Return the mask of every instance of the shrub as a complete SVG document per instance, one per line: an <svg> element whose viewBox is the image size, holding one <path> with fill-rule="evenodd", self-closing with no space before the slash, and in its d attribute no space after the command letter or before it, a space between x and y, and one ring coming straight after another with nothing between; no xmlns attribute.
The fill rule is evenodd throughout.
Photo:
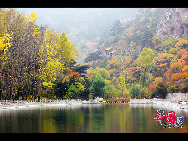
<svg viewBox="0 0 188 141"><path fill-rule="evenodd" d="M131 96L131 98L139 98L140 96L140 94L141 90L139 86L136 86L132 88L130 92Z"/></svg>
<svg viewBox="0 0 188 141"><path fill-rule="evenodd" d="M150 98L155 98L156 96L156 89L152 89L154 90L151 90L149 97Z"/></svg>
<svg viewBox="0 0 188 141"><path fill-rule="evenodd" d="M140 98L146 98L147 90L147 88L142 88L140 91Z"/></svg>
<svg viewBox="0 0 188 141"><path fill-rule="evenodd" d="M178 88L175 87L177 86L171 85L167 88L167 92L171 93L175 93L180 91L179 90Z"/></svg>
<svg viewBox="0 0 188 141"><path fill-rule="evenodd" d="M180 90L181 92L186 93L188 92L188 79L185 79L185 82L181 85Z"/></svg>
<svg viewBox="0 0 188 141"><path fill-rule="evenodd" d="M167 88L165 84L160 82L157 86L156 89L156 94L157 94L164 99L166 97L167 93Z"/></svg>

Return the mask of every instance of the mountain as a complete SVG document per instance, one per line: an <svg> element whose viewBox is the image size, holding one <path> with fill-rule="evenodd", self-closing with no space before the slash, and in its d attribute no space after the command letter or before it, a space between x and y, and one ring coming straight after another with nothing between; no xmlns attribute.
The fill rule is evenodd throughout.
<svg viewBox="0 0 188 141"><path fill-rule="evenodd" d="M181 37L185 35L186 37L188 34L188 9L186 8L174 8L172 9L165 9L165 12L157 26L157 36L163 36L168 35L170 37L177 38Z"/></svg>
<svg viewBox="0 0 188 141"><path fill-rule="evenodd" d="M104 36L106 37L97 42L99 43L98 48L100 50L104 53L105 49L111 46L113 46L113 50L117 50L116 54L120 54L121 51L124 50L126 55L127 54L133 54L137 56L141 52L144 47L149 47L154 48L155 46L153 43L153 38L157 36L157 37L164 38L169 38L171 37L177 39L177 38L181 38L188 35L188 8L142 8L144 9L139 9L128 17L124 19L121 19L119 25L120 23L122 27L122 31L121 31L115 35L110 34L113 32L105 32L109 34ZM114 23L109 29L118 28Z"/></svg>
<svg viewBox="0 0 188 141"><path fill-rule="evenodd" d="M170 93L179 92L187 92L188 90L188 26L188 8L141 8L129 17L115 22L109 30L112 29L109 35L102 39L102 36L98 43L98 49L92 53L88 54L85 60L93 69L98 68L105 68L110 74L111 84L121 89L124 95L131 95L131 97L144 98L152 98L158 95L163 98L166 96L158 91L163 90ZM97 56L100 56L97 60Z"/></svg>
<svg viewBox="0 0 188 141"><path fill-rule="evenodd" d="M77 61L82 63L87 54L97 49L96 45L96 39L97 39L104 35L108 37L109 31L114 21L118 19L124 19L128 16L138 10L136 9L138 8L18 8L15 10L20 11L24 13L30 13L33 11L35 11L39 17L39 19L37 23L39 25L47 25L49 28L57 31L57 33L62 33L62 31L66 31L65 32L68 36L71 42L79 49L80 53L80 57Z"/></svg>
<svg viewBox="0 0 188 141"><path fill-rule="evenodd" d="M80 98L78 97L89 98L100 96L106 98L118 97L145 98L164 97L169 93L188 93L188 39L187 8L138 8L134 13L127 15L127 9L70 9L63 11L60 9L35 9L40 10L27 15L16 13L14 9L7 10L2 8L0 11L0 19L1 43L1 64L2 70L1 75L6 78L1 80L2 88L2 94L3 98L16 96L18 100L22 93L22 99L28 95L37 96L38 92L40 96L55 96L65 98L69 97L74 98ZM58 31L46 30L42 25L40 28L40 22L45 21L47 24L49 19L50 26ZM72 43L76 45L80 51L80 57L78 61L74 58L77 54L77 50ZM36 13L40 16L45 14L36 26L36 21L38 17ZM62 27L66 29L68 33L56 34L61 31ZM7 87L15 88L7 91ZM12 79L5 79L10 76Z"/></svg>

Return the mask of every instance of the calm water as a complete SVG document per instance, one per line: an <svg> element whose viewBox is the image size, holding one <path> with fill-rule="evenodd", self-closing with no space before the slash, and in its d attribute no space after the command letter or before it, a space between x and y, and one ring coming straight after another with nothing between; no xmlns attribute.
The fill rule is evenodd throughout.
<svg viewBox="0 0 188 141"><path fill-rule="evenodd" d="M188 132L188 112L182 111L175 111L177 116L184 116L183 128L174 129L174 128L166 129L153 119L157 113L155 108L151 105L125 104L98 104L96 105L91 105L71 106L61 107L35 108L31 108L28 110L24 109L12 110L7 111L7 110L0 111L0 133L62 133L131 133L129 132L138 133L152 133L163 132L171 133ZM164 110L166 114L170 110L165 110Z"/></svg>

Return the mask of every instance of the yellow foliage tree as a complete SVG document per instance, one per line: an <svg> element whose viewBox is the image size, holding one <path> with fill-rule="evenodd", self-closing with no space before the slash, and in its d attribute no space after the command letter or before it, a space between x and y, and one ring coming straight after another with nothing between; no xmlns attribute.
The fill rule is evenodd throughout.
<svg viewBox="0 0 188 141"><path fill-rule="evenodd" d="M182 39L180 39L179 42L176 43L175 47L183 47L184 45L188 45L188 40Z"/></svg>
<svg viewBox="0 0 188 141"><path fill-rule="evenodd" d="M72 60L75 60L75 53L76 49L74 45L70 43L69 37L65 36L65 32L62 33L62 35L58 35L55 31L50 30L46 30L46 32L44 38L44 42L42 46L41 46L39 50L41 60L40 58L40 60L43 69L40 69L41 73L41 79L46 83L43 83L43 86L46 86L51 88L53 85L53 83L56 79L58 77L63 79L64 76L62 72L68 65Z"/></svg>

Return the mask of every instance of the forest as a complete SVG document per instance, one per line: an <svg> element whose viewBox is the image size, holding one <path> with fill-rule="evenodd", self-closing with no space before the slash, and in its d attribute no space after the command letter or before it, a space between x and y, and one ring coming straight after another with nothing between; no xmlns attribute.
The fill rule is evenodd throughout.
<svg viewBox="0 0 188 141"><path fill-rule="evenodd" d="M0 11L0 85L0 96L1 100L6 100L51 99L90 99L96 97L102 97L106 99L114 97L143 98L152 98L156 97L165 98L167 93L181 92L186 93L188 89L188 38L186 30L178 37L173 37L168 33L160 35L156 32L160 30L159 21L169 18L165 14L172 9L168 8L151 8L139 9L131 18L122 20L115 20L110 30L108 35L101 34L101 36L96 38L94 45L88 42L85 46L88 50L92 48L92 52L88 54L83 63L77 63L79 56L79 49L72 43L64 31L60 34L44 25L37 25L38 15L34 12L28 14L24 14L13 9L7 9L1 8ZM170 33L173 35L173 27Z"/></svg>

